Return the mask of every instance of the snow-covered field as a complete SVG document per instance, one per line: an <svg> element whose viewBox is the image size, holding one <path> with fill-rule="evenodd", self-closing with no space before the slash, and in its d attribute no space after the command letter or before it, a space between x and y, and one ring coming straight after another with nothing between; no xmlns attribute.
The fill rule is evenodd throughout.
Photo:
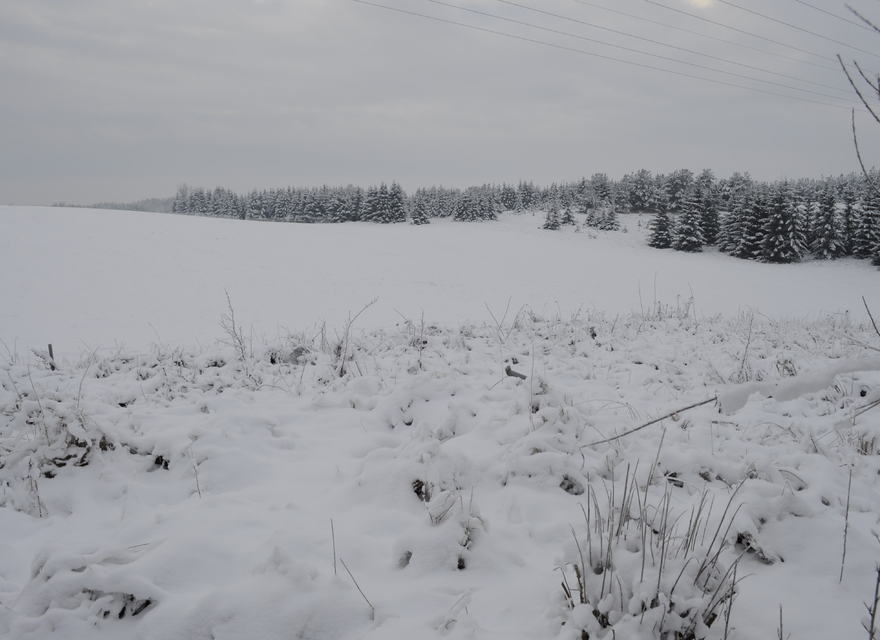
<svg viewBox="0 0 880 640"><path fill-rule="evenodd" d="M600 309L610 314L650 310L654 300L673 305L693 297L698 315L728 314L751 308L774 317L816 318L847 310L862 314L860 295L880 295L880 273L863 261L814 262L800 265L766 265L717 254L693 255L647 248L636 216L622 216L629 232L591 237L586 233L542 231L540 215L504 216L498 223L472 224L441 222L426 226L357 224L323 225L276 224L130 212L54 208L0 207L0 338L17 341L23 348L50 343L65 354L120 343L137 348L153 343L182 344L210 341L221 334L217 320L226 308L226 290L243 324L258 340L326 323L334 328L374 297L378 302L359 321L359 326L384 327L424 312L426 321L445 324L490 321L487 305L500 315L510 299L512 313L526 305L541 315L569 317L579 308Z"/></svg>
<svg viewBox="0 0 880 640"><path fill-rule="evenodd" d="M776 638L781 607L785 638L866 638L864 602L872 597L880 544L880 409L858 413L880 397L880 339L865 321L859 295L878 298L878 271L852 261L773 267L712 255L692 256L645 249L634 218L626 235L539 232L539 218L510 216L497 224L376 227L355 225L309 227L80 210L0 208L0 333L10 348L0 366L0 637L152 639L525 638ZM240 332L222 331L226 288L234 301ZM30 346L65 344L55 370ZM703 400L708 402L609 442L627 430ZM375 297L379 298L346 333L344 318Z"/></svg>

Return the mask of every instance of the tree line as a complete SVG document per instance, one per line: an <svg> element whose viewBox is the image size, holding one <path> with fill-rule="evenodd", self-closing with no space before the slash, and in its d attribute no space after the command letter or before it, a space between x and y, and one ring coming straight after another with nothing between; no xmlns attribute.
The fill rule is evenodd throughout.
<svg viewBox="0 0 880 640"><path fill-rule="evenodd" d="M420 188L408 195L396 181L362 188L358 186L272 189L239 194L220 187L210 190L182 185L173 199L172 212L242 219L313 223L363 222L428 224L432 219L449 218L460 221L492 221L502 212L544 211L544 229L576 225L611 231L619 227L618 213L653 213L647 242L652 246L693 252L711 246L736 257L773 262L793 262L808 256L829 259L850 255L870 259L880 266L880 177L851 174L827 178L769 182L756 181L745 172L719 179L708 169L696 174L687 168L660 175L643 169L614 181L602 172L577 181L538 186L531 182L488 184L460 189L437 186Z"/></svg>

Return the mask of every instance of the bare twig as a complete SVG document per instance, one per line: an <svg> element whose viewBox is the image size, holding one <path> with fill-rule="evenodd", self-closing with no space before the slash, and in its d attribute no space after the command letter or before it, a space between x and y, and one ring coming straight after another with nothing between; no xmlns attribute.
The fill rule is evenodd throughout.
<svg viewBox="0 0 880 640"><path fill-rule="evenodd" d="M717 396L705 400L670 412L660 417L626 431L616 436L581 446L581 448L596 446L617 440L660 422L675 415L694 408L709 404L718 400Z"/></svg>
<svg viewBox="0 0 880 640"><path fill-rule="evenodd" d="M341 557L339 560L342 565L350 577L353 583L366 602L370 608L371 613L370 616L370 621L375 620L375 608L365 594L354 577L352 573L344 561Z"/></svg>
<svg viewBox="0 0 880 640"><path fill-rule="evenodd" d="M877 632L876 625L878 617L878 609L880 609L880 563L875 568L876 575L872 603L864 603L868 614L868 619L862 624L868 634L868 640L877 640Z"/></svg>
<svg viewBox="0 0 880 640"><path fill-rule="evenodd" d="M876 25L870 20L864 16L858 11L848 4L845 4L846 8L857 17L864 23L875 31L880 33L880 28Z"/></svg>
<svg viewBox="0 0 880 640"><path fill-rule="evenodd" d="M333 561L334 575L338 575L337 566L337 555L336 550L335 531L333 519L331 517L330 521L331 535L332 545Z"/></svg>
<svg viewBox="0 0 880 640"><path fill-rule="evenodd" d="M779 622L777 630L777 640L785 640L783 621L783 609L780 603L779 610Z"/></svg>
<svg viewBox="0 0 880 640"><path fill-rule="evenodd" d="M839 583L842 582L844 576L845 562L847 546L848 530L848 525L850 506L852 475L852 465L849 470L847 497L845 513L845 523L843 537L843 543L839 579Z"/></svg>
<svg viewBox="0 0 880 640"><path fill-rule="evenodd" d="M871 88L874 92L880 94L880 85L877 84L877 82L871 80L863 70L857 61L853 60L853 64L859 74L862 78Z"/></svg>
<svg viewBox="0 0 880 640"><path fill-rule="evenodd" d="M190 444L190 454L194 475L195 484L199 498L202 499L202 493L200 487L198 468L193 449Z"/></svg>
<svg viewBox="0 0 880 640"><path fill-rule="evenodd" d="M48 429L45 418L46 414L39 393L38 393L32 378L29 365L27 371L27 376L34 394L37 403L40 410L40 419L47 445L51 445Z"/></svg>
<svg viewBox="0 0 880 640"><path fill-rule="evenodd" d="M841 56L838 53L837 58L850 84L866 109L876 121L880 124L880 118L867 101L852 77Z"/></svg>
<svg viewBox="0 0 880 640"><path fill-rule="evenodd" d="M744 377L745 368L753 331L753 327L754 313L750 317L749 330L747 339L743 354L740 371L739 372L737 381L741 383L746 381Z"/></svg>
<svg viewBox="0 0 880 640"><path fill-rule="evenodd" d="M354 323L364 312L378 301L378 296L367 303L353 316L349 315L349 318L346 324L342 342L340 346L340 364L337 372L339 377L344 377L346 373L345 363L348 357L348 353L350 341L350 332Z"/></svg>
<svg viewBox="0 0 880 640"><path fill-rule="evenodd" d="M876 185L874 177L870 175L865 165L861 155L855 121L855 109L852 109L851 114L851 124L854 147L856 154L862 173L866 180L866 184L875 192L880 191Z"/></svg>
<svg viewBox="0 0 880 640"><path fill-rule="evenodd" d="M867 303L864 296L862 296L862 300L865 307L867 313L870 319L874 329L879 338L880 336L880 329L877 324Z"/></svg>

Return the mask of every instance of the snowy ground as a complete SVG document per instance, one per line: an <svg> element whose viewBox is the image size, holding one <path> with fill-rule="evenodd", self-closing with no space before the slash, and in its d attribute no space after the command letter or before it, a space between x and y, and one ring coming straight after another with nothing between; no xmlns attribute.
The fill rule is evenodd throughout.
<svg viewBox="0 0 880 640"><path fill-rule="evenodd" d="M501 224L378 229L401 239L391 255L376 256L390 280L376 290L380 269L368 261L384 245L372 227L303 227L156 216L86 212L5 210L0 224L30 239L15 244L3 233L2 299L30 303L4 305L2 333L20 344L0 367L0 637L162 639L506 638L656 638L776 638L781 606L786 637L811 640L868 637L861 626L880 548L880 408L858 415L858 409L880 399L880 353L880 340L858 314L859 295L876 291L877 272L854 262L800 265L800 272L713 257L643 250L635 232L599 237L538 232L533 218L506 218ZM301 284L296 295L262 309L273 289L239 250L251 232L269 248L251 257L280 268L279 246L298 242L289 263L324 265L337 283L324 292L299 270L286 281ZM59 359L57 370L23 346L50 328L65 341L104 346ZM205 290L241 287L242 344L222 335L217 319L225 309ZM654 271L692 282L696 307L665 292L655 307L651 282ZM173 340L142 334L138 324L163 305L140 297L160 286L173 307L161 321ZM713 401L611 442L599 442L681 407L718 396ZM332 318L380 295L349 334ZM226 238L192 247L185 263L170 263L185 242L174 234ZM559 305L528 298L554 273ZM430 271L451 308L418 291ZM771 294L788 279L801 284L782 301ZM623 292L588 284L604 278L637 289ZM565 312L591 300L607 305L606 311ZM481 243L485 264L472 281L463 274L479 260ZM848 497L845 576L839 583ZM767 314L734 311L766 302ZM506 301L504 282L516 300L503 318ZM493 263L510 251L510 272ZM314 325L325 314L327 330L299 331ZM137 272L140 284L113 290ZM115 265L125 255L140 268ZM497 324L482 305L495 304ZM637 310L641 277L644 313ZM288 308L293 319L270 317ZM55 215L70 226L54 230Z"/></svg>

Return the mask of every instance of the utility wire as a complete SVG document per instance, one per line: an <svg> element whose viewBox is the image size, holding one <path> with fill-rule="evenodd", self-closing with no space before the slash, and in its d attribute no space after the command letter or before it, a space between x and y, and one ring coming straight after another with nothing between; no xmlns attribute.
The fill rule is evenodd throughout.
<svg viewBox="0 0 880 640"><path fill-rule="evenodd" d="M874 53L843 41L835 39L817 32L811 30L757 11L743 6L729 0L717 0L717 2L765 19L790 28L839 45L848 47L862 53L880 58L880 55Z"/></svg>
<svg viewBox="0 0 880 640"><path fill-rule="evenodd" d="M838 109L850 109L842 105L773 91L713 78L709 78L681 71L674 70L606 55L586 50L536 39L457 21L367 0L350 0L356 3L429 20L467 29L500 36L563 51L578 53L584 55L627 65L721 85L809 103L821 105Z"/></svg>
<svg viewBox="0 0 880 640"><path fill-rule="evenodd" d="M823 55L758 34L718 21L662 3L656 0L643 0L649 4L671 11L711 24L746 35L748 35L783 47L825 60L831 60L830 56ZM836 70L834 67L828 66L824 68L831 70Z"/></svg>
<svg viewBox="0 0 880 640"><path fill-rule="evenodd" d="M791 61L816 67L830 70L833 68L807 60L788 55L770 51L742 43L712 35L693 29L687 28L635 14L622 11L584 0L572 0L573 2L632 19L645 22L659 26L716 41L729 45L744 48L764 54L777 56Z"/></svg>
<svg viewBox="0 0 880 640"><path fill-rule="evenodd" d="M791 90L798 91L836 100L843 99L849 95L835 95L798 87L774 81L720 69L643 50L600 40L578 34L542 26L536 24L470 8L439 0L425 0L431 3L523 26L578 39L638 54L661 59L671 62L733 77L767 84ZM799 78L792 77L748 65L742 65L750 68L800 81ZM828 88L836 90L833 86ZM723 61L728 61L718 58Z"/></svg>
<svg viewBox="0 0 880 640"><path fill-rule="evenodd" d="M498 2L558 19L571 22L680 51L729 64L797 81L815 85L843 93L841 89L825 84L802 79L797 77L687 48L670 44L654 39L645 37L560 14L528 6L512 0L496 0ZM781 86L785 88L804 91L825 97L838 99L843 96L834 96L819 92L794 87L737 73L724 71L702 65L620 45L543 27L528 23L448 3L441 0L426 0L430 2L478 14L586 40L608 46L659 58L712 71Z"/></svg>
<svg viewBox="0 0 880 640"><path fill-rule="evenodd" d="M827 15L838 19L863 29L871 31L870 27L849 18L840 15L822 8L805 0L794 0L794 1Z"/></svg>

